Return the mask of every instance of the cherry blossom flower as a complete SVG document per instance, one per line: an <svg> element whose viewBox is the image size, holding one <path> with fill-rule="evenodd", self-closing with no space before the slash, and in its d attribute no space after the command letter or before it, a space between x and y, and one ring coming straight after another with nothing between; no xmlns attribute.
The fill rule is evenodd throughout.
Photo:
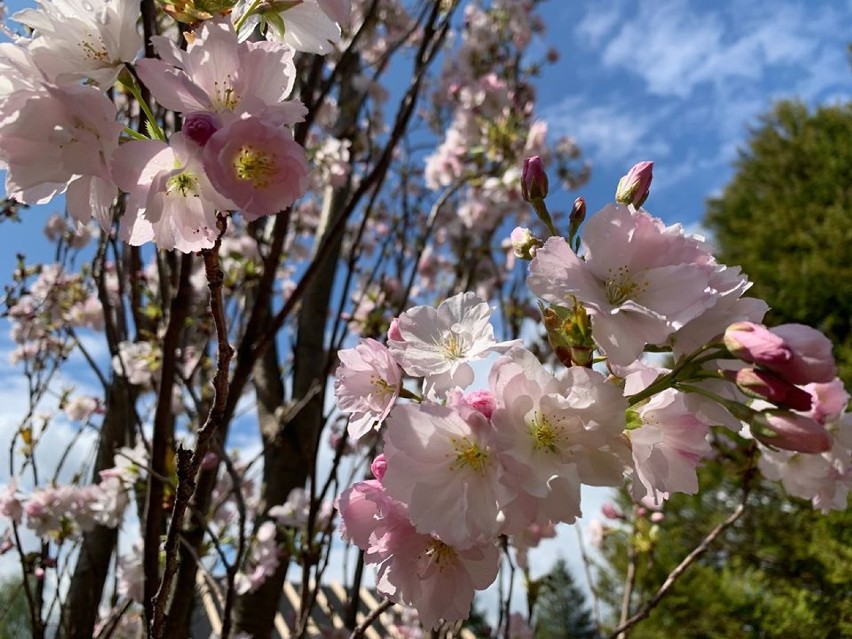
<svg viewBox="0 0 852 639"><path fill-rule="evenodd" d="M109 174L108 159L118 145L118 137L123 127L116 119L115 106L102 92L91 86L52 87L47 85L37 91L20 91L1 107L3 118L0 122L0 160L7 165L6 194L25 204L44 204L65 191L69 214L79 223L85 224L94 216L103 228L108 228L111 221L109 209L117 192Z"/></svg>
<svg viewBox="0 0 852 639"><path fill-rule="evenodd" d="M363 339L355 348L342 350L337 353L341 363L335 374L335 394L340 411L351 413L348 430L351 437L359 439L373 428L377 428L385 419L399 396L402 383L402 372L390 352L385 346L373 339Z"/></svg>
<svg viewBox="0 0 852 639"><path fill-rule="evenodd" d="M144 601L144 574L143 551L142 541L138 540L132 547L130 552L123 554L119 557L117 572L118 588L119 595L141 603Z"/></svg>
<svg viewBox="0 0 852 639"><path fill-rule="evenodd" d="M160 367L160 352L149 342L130 342L124 341L119 343L118 354L113 357L112 364L116 374L127 377L129 383L139 385L150 386L153 380L153 375Z"/></svg>
<svg viewBox="0 0 852 639"><path fill-rule="evenodd" d="M489 541L463 549L455 548L434 536L418 532L409 520L406 505L388 496L379 481L372 480L356 484L342 493L335 503L342 516L341 535L364 550L366 564L378 564L377 590L393 601L415 607L425 628L436 628L441 619L452 621L467 618L475 590L485 589L497 576L499 553L494 543Z"/></svg>
<svg viewBox="0 0 852 639"><path fill-rule="evenodd" d="M99 403L97 398L89 396L76 396L65 404L63 410L68 418L75 421L86 421L99 407Z"/></svg>
<svg viewBox="0 0 852 639"><path fill-rule="evenodd" d="M718 293L709 285L714 269L711 256L699 241L684 235L679 226L668 227L642 210L636 211L622 205L610 204L586 222L583 237L584 259L576 256L564 239L552 236L538 252L531 264L528 285L535 294L548 302L571 306L573 297L583 303L592 319L594 340L614 365L628 365L639 357L647 344L663 344L670 335L714 305Z"/></svg>
<svg viewBox="0 0 852 639"><path fill-rule="evenodd" d="M179 132L170 138L170 144L154 140L146 141L132 141L124 144L113 154L112 167L114 180L120 188L129 194L126 210L121 226L121 236L130 244L136 246L152 241L161 249L176 249L186 253L212 248L218 235L216 211L234 208L233 204L215 190L206 176L197 150Z"/></svg>
<svg viewBox="0 0 852 639"><path fill-rule="evenodd" d="M310 493L300 486L291 490L284 504L276 506L270 509L268 514L280 525L296 528L306 528L309 519L311 506ZM315 529L321 530L325 527L331 518L332 504L324 500L319 506L316 515Z"/></svg>
<svg viewBox="0 0 852 639"><path fill-rule="evenodd" d="M203 149L203 164L210 181L218 192L236 204L248 221L264 216L275 214L289 206L304 193L308 185L309 171L304 149L293 140L292 133L279 126L274 126L256 117L248 117L226 125L211 136Z"/></svg>
<svg viewBox="0 0 852 639"><path fill-rule="evenodd" d="M266 579L274 573L279 563L275 523L268 521L260 525L251 546L250 554L247 564L248 572L242 570L237 573L234 583L236 592L242 594L255 591L265 583Z"/></svg>
<svg viewBox="0 0 852 639"><path fill-rule="evenodd" d="M687 408L682 394L670 389L655 396L634 413L642 425L629 431L634 465L632 492L635 500L642 500L647 494L657 505L675 492L693 494L698 491L697 466L699 461L710 454L711 448L707 438L710 430Z"/></svg>
<svg viewBox="0 0 852 639"><path fill-rule="evenodd" d="M227 20L209 20L202 24L195 39L184 52L171 39L157 35L151 39L162 59L148 58L139 61L136 66L140 77L157 101L165 107L184 114L200 112L215 114L218 128L247 114L263 117L268 124L291 125L304 119L305 109L300 102L287 100L295 82L295 67L293 61L293 50L287 46L270 42L256 42L238 43L233 27Z"/></svg>
<svg viewBox="0 0 852 639"><path fill-rule="evenodd" d="M134 0L38 0L38 8L22 10L14 15L13 19L33 29L33 38L29 44L29 50L35 62L51 81L61 84L71 84L87 78L106 89L114 83L124 63L134 61L143 43L137 25L140 5Z"/></svg>
<svg viewBox="0 0 852 639"><path fill-rule="evenodd" d="M17 480L13 476L9 481L0 497L0 515L8 519L16 524L20 524L23 513L23 507L21 501L16 497L17 489Z"/></svg>
<svg viewBox="0 0 852 639"><path fill-rule="evenodd" d="M629 456L621 434L624 428L624 412L627 406L618 388L605 382L599 373L580 367L571 367L558 378L550 374L528 350L516 348L497 360L488 379L497 404L492 417L500 459L507 470L504 480L519 492L518 498L506 508L512 529L532 523L544 524L550 521L573 522L580 514L580 482L595 485L619 485Z"/></svg>
<svg viewBox="0 0 852 639"><path fill-rule="evenodd" d="M491 311L487 303L472 293L462 293L443 301L436 309L429 306L415 306L399 316L397 327L403 340L389 340L389 347L398 350L403 368L409 374L425 378L437 393L456 387L466 388L474 381L474 372L469 362L484 358L491 352L501 352L519 344L519 340L499 343L495 341L490 320Z"/></svg>
<svg viewBox="0 0 852 639"><path fill-rule="evenodd" d="M714 305L696 318L688 322L673 334L670 340L675 358L688 354L723 334L730 324L737 322L761 322L769 307L764 300L742 296L751 288L752 284L739 268L716 264L714 272L710 279L710 286L719 293Z"/></svg>
<svg viewBox="0 0 852 639"><path fill-rule="evenodd" d="M451 546L462 548L496 536L502 525L500 507L510 499L511 495L508 489L500 484L503 470L499 463L492 439L491 426L482 414L471 407L465 417L455 408L426 403L419 405L397 405L388 416L384 452L387 462L387 468L382 482L390 496L408 505L410 519L419 532L434 534Z"/></svg>
<svg viewBox="0 0 852 639"><path fill-rule="evenodd" d="M240 32L240 40L246 40L258 26L265 27L267 39L276 42L282 42L299 51L324 55L334 50L334 45L340 40L341 30L335 19L349 13L347 6L352 4L344 0L302 0L296 3L288 0L269 0L245 20ZM240 0L234 10L234 15L241 17L252 4L252 0Z"/></svg>

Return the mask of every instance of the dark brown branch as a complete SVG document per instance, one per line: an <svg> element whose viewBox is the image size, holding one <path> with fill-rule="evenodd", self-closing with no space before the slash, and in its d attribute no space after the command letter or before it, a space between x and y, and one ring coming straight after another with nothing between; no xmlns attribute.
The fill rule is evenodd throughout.
<svg viewBox="0 0 852 639"><path fill-rule="evenodd" d="M192 254L183 255L177 292L171 304L168 323L162 345L162 359L159 392L154 418L151 458L151 472L148 478L148 487L146 499L143 560L145 580L144 588L146 620L151 624L154 613L154 601L160 579L159 573L160 559L160 541L164 528L165 516L163 502L165 491L165 482L161 479L168 476L168 456L173 437L172 395L178 362L177 353L189 308L191 297L190 275L192 260Z"/></svg>
<svg viewBox="0 0 852 639"><path fill-rule="evenodd" d="M220 234L213 249L202 251L210 296L210 307L216 328L218 343L218 363L213 383L214 389L214 400L206 421L197 433L195 450L191 451L181 448L177 451L178 461L177 465L178 483L172 516L168 529L165 545L165 564L163 576L152 604L153 612L150 625L150 635L155 639L164 637L166 606L169 598L172 581L177 571L179 542L185 512L196 489L196 479L203 459L209 449L212 438L222 424L229 393L228 375L230 363L234 352L229 343L222 292L224 276L219 263L219 246L227 225L226 218L220 217Z"/></svg>

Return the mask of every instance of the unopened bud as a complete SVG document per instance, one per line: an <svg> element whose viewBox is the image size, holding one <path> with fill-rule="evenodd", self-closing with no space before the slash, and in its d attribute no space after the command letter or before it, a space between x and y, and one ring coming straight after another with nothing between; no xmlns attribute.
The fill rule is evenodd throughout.
<svg viewBox="0 0 852 639"><path fill-rule="evenodd" d="M622 514L615 505L610 502L607 502L602 505L601 510L602 514L607 518L613 520L624 519Z"/></svg>
<svg viewBox="0 0 852 639"><path fill-rule="evenodd" d="M626 175L621 178L618 184L615 198L617 202L624 204L631 204L637 208L642 206L648 197L652 180L653 162L649 161L644 161L634 165Z"/></svg>
<svg viewBox="0 0 852 639"><path fill-rule="evenodd" d="M769 367L781 366L792 358L792 353L783 339L773 333L764 326L750 322L737 322L727 328L724 335L724 343L729 352L735 357L743 361Z"/></svg>
<svg viewBox="0 0 852 639"><path fill-rule="evenodd" d="M548 179L540 156L534 156L526 159L525 158L522 176L522 195L524 200L528 202L533 202L537 200L542 200L547 196L549 188Z"/></svg>
<svg viewBox="0 0 852 639"><path fill-rule="evenodd" d="M583 197L577 197L575 200L569 216L569 221L572 228L576 225L578 227L585 220L587 207L586 208L586 203Z"/></svg>
<svg viewBox="0 0 852 639"><path fill-rule="evenodd" d="M737 371L734 375L734 380L737 386L746 394L752 397L766 400L780 407L801 411L809 411L812 406L812 395L805 390L790 383L776 375L768 371L757 370L752 368L747 368Z"/></svg>
<svg viewBox="0 0 852 639"><path fill-rule="evenodd" d="M767 411L757 415L752 422L752 433L754 437L763 443L780 449L813 454L825 452L832 448L832 437L824 427L816 421L808 417L785 411Z"/></svg>
<svg viewBox="0 0 852 639"><path fill-rule="evenodd" d="M532 260L535 256L536 250L544 244L540 239L535 237L529 229L522 227L517 227L511 232L510 239L513 251L518 258L526 260Z"/></svg>
<svg viewBox="0 0 852 639"><path fill-rule="evenodd" d="M215 115L205 112L195 112L185 115L182 131L186 137L202 147L204 147L211 136L220 128L218 120Z"/></svg>
<svg viewBox="0 0 852 639"><path fill-rule="evenodd" d="M208 451L204 456L201 463L201 468L206 471L208 471L216 469L218 465L220 460L218 455L212 451Z"/></svg>

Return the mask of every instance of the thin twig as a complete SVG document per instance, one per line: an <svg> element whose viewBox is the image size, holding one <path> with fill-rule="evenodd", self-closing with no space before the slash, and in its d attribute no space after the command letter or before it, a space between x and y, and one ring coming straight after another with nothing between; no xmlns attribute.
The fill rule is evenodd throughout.
<svg viewBox="0 0 852 639"><path fill-rule="evenodd" d="M680 576L702 555L706 552L714 540L737 521L745 511L745 499L736 508L731 515L713 529L696 548L691 551L671 572L655 595L650 599L640 611L619 625L611 635L609 639L615 639L639 622L649 616L651 612L667 594Z"/></svg>
<svg viewBox="0 0 852 639"><path fill-rule="evenodd" d="M365 632L374 621L395 603L386 598L382 603L370 612L365 618L360 625L356 627L350 635L348 639L358 639L364 636Z"/></svg>
<svg viewBox="0 0 852 639"><path fill-rule="evenodd" d="M180 447L177 452L177 467L178 483L172 517L168 528L165 546L165 567L159 588L153 600L150 635L155 639L164 637L166 604L169 598L171 584L178 568L178 541L182 528L184 515L196 488L196 479L203 459L209 449L212 438L222 424L229 392L228 375L230 363L234 352L228 341L228 332L226 324L222 291L224 278L219 262L219 249L222 237L227 227L227 217L219 216L219 235L213 248L202 251L210 296L210 307L216 328L218 343L218 357L217 370L213 381L214 399L205 424L198 430L194 452Z"/></svg>

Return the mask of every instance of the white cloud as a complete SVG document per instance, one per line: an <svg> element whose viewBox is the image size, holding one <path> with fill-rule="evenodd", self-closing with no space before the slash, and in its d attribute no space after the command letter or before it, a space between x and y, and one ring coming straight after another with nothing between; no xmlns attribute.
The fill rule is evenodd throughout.
<svg viewBox="0 0 852 639"><path fill-rule="evenodd" d="M665 119L668 110L654 112L647 109L640 109L625 95L623 101L614 100L606 103L592 104L580 97L571 96L544 110L543 115L555 135L568 134L574 138L586 154L595 161L606 164L617 164L651 158L660 158L668 155L671 149L658 133L658 124Z"/></svg>
<svg viewBox="0 0 852 639"><path fill-rule="evenodd" d="M844 18L832 8L773 3L760 5L742 2L714 5L714 9L679 0L665 3L640 3L637 15L628 20L625 8L618 12L606 7L589 12L575 29L578 36L597 44L607 42L602 53L602 61L608 67L621 69L641 78L650 94L686 98L704 83L720 87L739 80L759 81L773 68L789 66L805 71L791 88L795 92L815 75L824 78L817 86L845 82L849 71L843 65L827 67L817 64L824 55L823 50L831 40L841 44L835 47L842 58L843 45L838 29Z"/></svg>

